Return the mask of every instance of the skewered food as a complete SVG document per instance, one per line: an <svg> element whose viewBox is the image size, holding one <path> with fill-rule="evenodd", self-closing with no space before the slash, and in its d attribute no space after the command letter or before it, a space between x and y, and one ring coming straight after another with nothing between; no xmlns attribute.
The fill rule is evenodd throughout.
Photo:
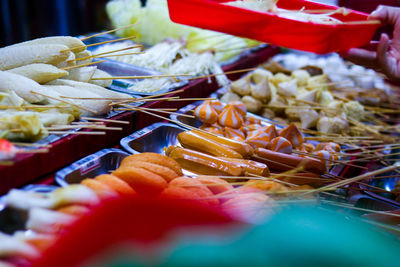
<svg viewBox="0 0 400 267"><path fill-rule="evenodd" d="M68 71L62 70L52 65L48 64L29 64L31 65L27 65L12 69L8 70L8 71L28 78L40 84L45 84L53 80L55 80L65 76L68 75Z"/></svg>

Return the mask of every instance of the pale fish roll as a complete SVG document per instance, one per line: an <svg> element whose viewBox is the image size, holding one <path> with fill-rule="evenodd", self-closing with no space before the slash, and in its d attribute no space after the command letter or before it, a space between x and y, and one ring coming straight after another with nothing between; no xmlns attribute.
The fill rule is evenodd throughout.
<svg viewBox="0 0 400 267"><path fill-rule="evenodd" d="M35 258L39 256L39 252L35 247L24 242L12 236L1 233L0 234L0 258L15 257L21 257L31 259Z"/></svg>
<svg viewBox="0 0 400 267"><path fill-rule="evenodd" d="M56 65L64 61L69 57L71 53L66 45L27 45L25 46L17 46L2 48L0 50L0 70L7 70L31 64L38 63L42 63Z"/></svg>
<svg viewBox="0 0 400 267"><path fill-rule="evenodd" d="M109 78L111 79L103 80L89 80L89 83L97 85L103 87L107 87L111 85L113 80L112 79L111 80L112 76L106 72L99 69L97 69L92 77L92 79L95 78Z"/></svg>
<svg viewBox="0 0 400 267"><path fill-rule="evenodd" d="M28 214L28 220L26 224L26 228L36 231L40 233L58 233L74 222L77 218L77 217L70 215L54 211L41 208L32 208Z"/></svg>
<svg viewBox="0 0 400 267"><path fill-rule="evenodd" d="M32 40L19 43L9 46L10 47L24 46L31 45L63 45L65 46L73 52L76 53L86 50L86 46L85 45L79 38L68 36L52 36L54 37L49 37L39 38Z"/></svg>
<svg viewBox="0 0 400 267"><path fill-rule="evenodd" d="M77 65L76 64L76 60L75 62L76 57L74 53L70 52L70 54L68 58L64 61L60 63L54 65L58 68L61 69L68 67Z"/></svg>
<svg viewBox="0 0 400 267"><path fill-rule="evenodd" d="M111 109L109 105L112 101L100 100L90 100L68 99L65 98L66 101L71 102L75 104L86 108L95 111L95 113L90 112L86 110L82 110L82 116L95 116L104 115L108 113ZM55 92L59 96L73 97L82 98L101 98L101 96L97 94L81 89L69 86L55 85L43 85L47 90Z"/></svg>
<svg viewBox="0 0 400 267"><path fill-rule="evenodd" d="M22 106L23 102L24 104L24 99L23 99L17 95L14 91L10 91L6 93L0 93L0 105L5 106Z"/></svg>
<svg viewBox="0 0 400 267"><path fill-rule="evenodd" d="M58 68L52 65L48 64L39 63L37 64L31 64L19 67L14 69L8 70L8 72L18 74L33 80L37 82L37 83L44 84L57 79L65 76L68 75L68 72L64 70Z"/></svg>
<svg viewBox="0 0 400 267"><path fill-rule="evenodd" d="M75 54L77 61L78 64L80 65L90 63L94 60L93 59L91 51L87 50L85 50L81 52ZM81 59L83 60L78 60Z"/></svg>
<svg viewBox="0 0 400 267"><path fill-rule="evenodd" d="M55 111L42 112L38 112L38 117L41 122L45 127L49 127L55 125L69 125L75 119L73 115L65 113L60 113L55 110Z"/></svg>
<svg viewBox="0 0 400 267"><path fill-rule="evenodd" d="M72 80L86 83L90 81L95 72L97 68L98 67L92 66L88 67L82 67L69 70L69 74L68 75L63 78L65 79Z"/></svg>
<svg viewBox="0 0 400 267"><path fill-rule="evenodd" d="M4 92L7 93L12 91L16 93L20 97L30 103L39 103L45 101L45 97L32 93L31 94L31 90L35 91L39 91L41 89L41 85L34 81L21 75L12 73L10 72L6 72L0 71L0 92Z"/></svg>
<svg viewBox="0 0 400 267"><path fill-rule="evenodd" d="M99 95L104 98L133 98L130 95L113 91L94 84L80 82L69 80L61 79L57 79L47 84L52 85L64 85L74 87L82 90L86 90Z"/></svg>

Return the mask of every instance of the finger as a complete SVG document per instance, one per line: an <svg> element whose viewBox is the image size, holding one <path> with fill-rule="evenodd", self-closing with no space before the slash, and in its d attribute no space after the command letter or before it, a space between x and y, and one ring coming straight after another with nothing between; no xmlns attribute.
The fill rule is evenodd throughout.
<svg viewBox="0 0 400 267"><path fill-rule="evenodd" d="M386 34L382 34L378 45L377 52L377 58L379 66L380 66L384 73L391 77L395 76L395 72L396 64L395 59L393 62L393 58L388 57L389 43L389 38Z"/></svg>
<svg viewBox="0 0 400 267"><path fill-rule="evenodd" d="M400 17L400 8L391 7L382 5L380 5L376 10L372 12L368 18L369 19L377 19L383 22L384 23L395 25Z"/></svg>
<svg viewBox="0 0 400 267"><path fill-rule="evenodd" d="M376 52L358 48L353 48L344 53L341 53L341 56L346 59L356 64L366 66L364 67L374 68L377 66L377 62L376 58L377 58Z"/></svg>

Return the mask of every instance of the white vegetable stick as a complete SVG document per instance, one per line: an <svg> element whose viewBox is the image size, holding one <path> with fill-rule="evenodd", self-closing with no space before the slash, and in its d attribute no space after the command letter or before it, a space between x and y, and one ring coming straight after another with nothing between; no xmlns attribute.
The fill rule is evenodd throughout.
<svg viewBox="0 0 400 267"><path fill-rule="evenodd" d="M26 224L26 228L34 230L40 233L55 233L62 229L62 226L66 226L72 223L77 217L70 215L64 214L60 212L53 211L40 208L34 208L29 211L28 220Z"/></svg>
<svg viewBox="0 0 400 267"><path fill-rule="evenodd" d="M84 90L69 86L61 85L44 85L43 87L48 90L46 91L51 94L56 94L59 99L61 97L59 96L80 97L97 98L101 98L101 96L97 94ZM110 105L111 101L101 100L72 100L72 99L68 102L72 102L78 105L94 111L95 114L86 110L82 110L82 116L86 116L101 115L107 114L110 110Z"/></svg>
<svg viewBox="0 0 400 267"><path fill-rule="evenodd" d="M68 67L77 65L76 64L76 60L75 62L76 56L75 54L71 52L68 58L64 61L55 65L57 68L62 69Z"/></svg>
<svg viewBox="0 0 400 267"><path fill-rule="evenodd" d="M110 80L89 80L89 83L97 85L103 87L107 87L111 85L112 83L112 79L108 79ZM104 77L111 78L112 76L106 72L99 69L97 69L92 77L93 78L102 78Z"/></svg>
<svg viewBox="0 0 400 267"><path fill-rule="evenodd" d="M6 92L14 91L17 95L25 100L30 103L37 103L42 102L46 99L41 96L33 94L29 91L34 90L41 90L41 85L34 81L30 79L20 75L8 72L0 71L0 92Z"/></svg>
<svg viewBox="0 0 400 267"><path fill-rule="evenodd" d="M97 68L96 66L89 66L87 67L77 68L69 70L69 74L68 75L63 78L65 79L72 80L86 83L91 80Z"/></svg>
<svg viewBox="0 0 400 267"><path fill-rule="evenodd" d="M47 84L52 85L62 85L71 86L82 90L86 90L96 94L99 95L104 98L131 98L133 97L127 94L121 93L120 93L110 90L104 88L100 86L93 84L80 82L69 80L61 79L57 79ZM79 96L82 97L84 96Z"/></svg>
<svg viewBox="0 0 400 267"><path fill-rule="evenodd" d="M33 80L41 84L44 84L57 79L65 76L68 75L68 71L62 70L52 65L48 64L44 64L40 63L37 64L31 64L20 67L13 69L7 71L9 72L17 74L18 74Z"/></svg>
<svg viewBox="0 0 400 267"><path fill-rule="evenodd" d="M19 67L30 64L37 63L43 63L55 65L60 63L64 61L69 57L72 52L69 51L67 46L63 45L28 45L24 46L20 46L1 48L0 51L0 70L7 70Z"/></svg>
<svg viewBox="0 0 400 267"><path fill-rule="evenodd" d="M76 58L76 62L78 62L78 64L82 64L89 63L93 61L92 53L88 50L85 50L81 52L75 54ZM82 58L83 60L78 60ZM85 59L83 59L84 57Z"/></svg>
<svg viewBox="0 0 400 267"><path fill-rule="evenodd" d="M43 44L48 45L46 44L53 45L63 45L69 47L66 49L69 49L76 53L83 51L86 49L85 45L79 38L68 36L54 36L52 37L48 37L40 38L20 43L15 44L7 47L13 47L31 45Z"/></svg>
<svg viewBox="0 0 400 267"><path fill-rule="evenodd" d="M39 252L35 247L6 234L0 233L0 258L7 257L26 257L31 259L39 256Z"/></svg>

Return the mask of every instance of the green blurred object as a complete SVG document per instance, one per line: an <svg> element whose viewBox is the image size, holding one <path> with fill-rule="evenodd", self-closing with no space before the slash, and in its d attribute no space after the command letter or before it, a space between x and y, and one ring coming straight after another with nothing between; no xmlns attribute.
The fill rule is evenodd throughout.
<svg viewBox="0 0 400 267"><path fill-rule="evenodd" d="M334 266L396 266L400 261L400 243L396 237L355 219L350 220L343 217L343 214L333 213L316 208L293 207L278 214L265 224L256 226L241 237L229 243L225 243L203 240L188 240L181 242L171 254L158 266L247 266Z"/></svg>

